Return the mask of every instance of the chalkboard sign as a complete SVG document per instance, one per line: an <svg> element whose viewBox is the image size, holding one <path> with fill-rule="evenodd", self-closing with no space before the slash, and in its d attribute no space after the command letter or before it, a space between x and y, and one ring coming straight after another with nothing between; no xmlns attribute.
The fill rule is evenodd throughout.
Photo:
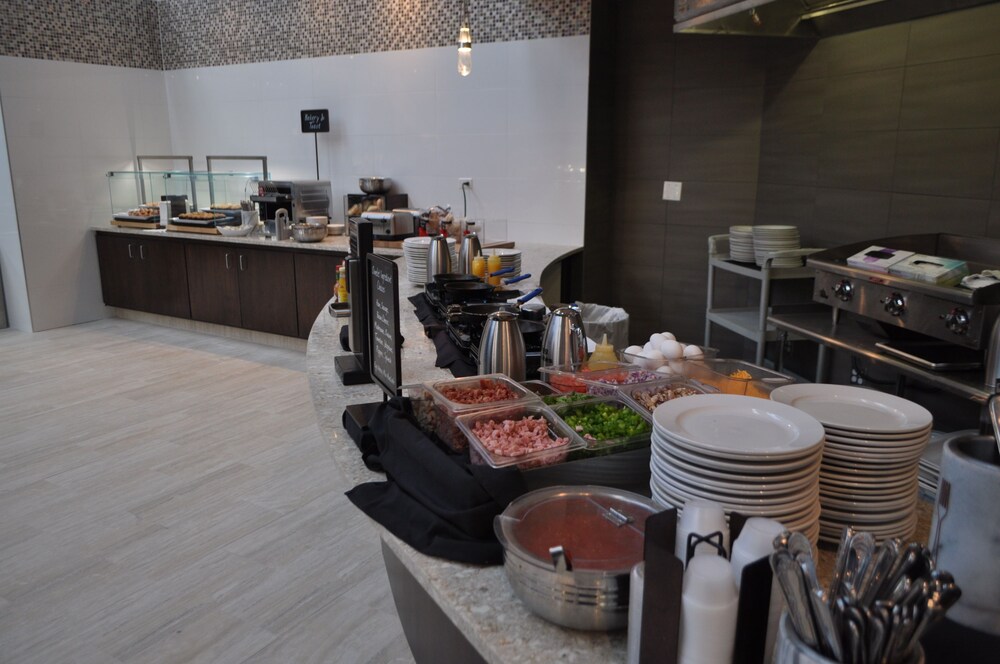
<svg viewBox="0 0 1000 664"><path fill-rule="evenodd" d="M328 133L330 130L329 113L327 109L316 109L312 110L304 110L300 111L301 121L301 129L302 133Z"/></svg>
<svg viewBox="0 0 1000 664"><path fill-rule="evenodd" d="M367 258L368 268L370 370L371 376L388 396L398 396L401 380L401 366L399 338L398 291L398 266L392 261L371 253Z"/></svg>

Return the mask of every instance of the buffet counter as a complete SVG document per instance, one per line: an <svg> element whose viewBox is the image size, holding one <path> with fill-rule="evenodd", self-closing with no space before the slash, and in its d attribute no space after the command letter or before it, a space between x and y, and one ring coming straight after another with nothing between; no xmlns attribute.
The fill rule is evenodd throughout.
<svg viewBox="0 0 1000 664"><path fill-rule="evenodd" d="M606 663L626 661L625 633L581 632L558 627L535 616L515 597L501 566L483 567L446 561L420 554L373 521L374 532L381 538L386 564L392 580L394 572L402 571L414 587L425 593L483 661L508 664L560 661ZM357 448L343 428L341 418L345 405L378 401L383 393L374 385L343 386L335 371L334 358L341 353L339 333L345 319L334 319L325 307L313 326L307 345L307 368L319 425L334 459L349 485L384 480L384 476L366 469ZM434 345L426 338L407 298L423 290L401 278L400 289L400 330L405 339L402 354L403 385L452 377L446 370L433 367L436 355ZM470 661L459 645L444 649L445 637L427 624L428 616L407 597L403 597L396 582L393 591L410 644L419 662L425 646L450 653L436 661ZM517 244L523 251L521 269L545 280L545 269L557 269L559 261L579 251L577 247ZM414 643L414 622L419 622L426 643ZM398 274L407 274L402 258Z"/></svg>
<svg viewBox="0 0 1000 664"><path fill-rule="evenodd" d="M349 252L347 235L329 236L319 242L297 242L293 239L278 241L262 236L234 237L202 233L188 233L163 229L135 229L118 227L111 225L93 226L95 231L140 237L149 237L176 238L264 248L285 249L300 251L330 252L345 253ZM386 256L403 256L402 248L379 248L374 253Z"/></svg>

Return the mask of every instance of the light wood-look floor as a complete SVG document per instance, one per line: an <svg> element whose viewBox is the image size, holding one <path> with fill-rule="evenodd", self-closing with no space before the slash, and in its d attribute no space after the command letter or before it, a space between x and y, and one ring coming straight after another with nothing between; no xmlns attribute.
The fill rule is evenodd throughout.
<svg viewBox="0 0 1000 664"><path fill-rule="evenodd" d="M0 662L18 664L180 662L412 662L389 591L378 544L365 517L346 500L344 483L322 442L308 391L304 354L129 321L113 319L31 335L11 330L0 331Z"/></svg>

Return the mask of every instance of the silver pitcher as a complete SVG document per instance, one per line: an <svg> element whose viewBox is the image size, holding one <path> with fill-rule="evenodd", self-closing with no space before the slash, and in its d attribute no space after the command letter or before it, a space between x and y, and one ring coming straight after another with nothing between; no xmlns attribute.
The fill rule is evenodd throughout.
<svg viewBox="0 0 1000 664"><path fill-rule="evenodd" d="M581 314L578 310L568 306L558 308L551 313L544 332L541 353L541 366L560 365L578 365L586 360L587 346L584 326Z"/></svg>
<svg viewBox="0 0 1000 664"><path fill-rule="evenodd" d="M426 283L433 281L434 277L439 274L446 274L451 272L451 256L446 236L438 235L431 239L427 256L427 270Z"/></svg>
<svg viewBox="0 0 1000 664"><path fill-rule="evenodd" d="M482 256L482 247L476 232L471 232L462 238L459 253L459 268L458 272L462 274L473 274L472 266L473 260L476 256Z"/></svg>
<svg viewBox="0 0 1000 664"><path fill-rule="evenodd" d="M501 373L518 382L525 380L526 372L526 357L524 340L518 322L517 314L507 311L498 311L489 315L483 329L479 351L479 375Z"/></svg>

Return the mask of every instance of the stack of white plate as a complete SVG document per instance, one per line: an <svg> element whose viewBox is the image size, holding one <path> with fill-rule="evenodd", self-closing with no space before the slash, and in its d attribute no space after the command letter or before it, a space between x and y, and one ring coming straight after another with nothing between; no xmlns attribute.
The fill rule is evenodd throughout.
<svg viewBox="0 0 1000 664"><path fill-rule="evenodd" d="M420 236L403 239L403 248L406 265L407 278L410 282L422 285L428 283L427 272L427 259L431 238L426 236ZM453 267L457 265L457 246L454 238L447 238Z"/></svg>
<svg viewBox="0 0 1000 664"><path fill-rule="evenodd" d="M755 258L754 247L753 226L747 225L739 225L729 227L730 258L734 261L745 263L755 263Z"/></svg>
<svg viewBox="0 0 1000 664"><path fill-rule="evenodd" d="M872 532L879 539L898 537L906 539L913 536L917 518L918 466L931 434L932 414L924 408L903 398L857 387L819 384L800 384L780 387L771 393L772 400L798 408L822 422L826 431L826 442L820 474L820 496L822 507L819 539L833 543L839 542L843 528L849 526Z"/></svg>
<svg viewBox="0 0 1000 664"><path fill-rule="evenodd" d="M517 249L502 248L496 249L484 249L484 255L489 256L494 254L500 257L501 263L501 268L514 267L513 272L503 275L503 278L511 278L521 274L521 250Z"/></svg>
<svg viewBox="0 0 1000 664"><path fill-rule="evenodd" d="M918 478L919 489L932 499L936 499L940 477L940 467L945 443L951 438L957 436L978 434L978 430L964 430L950 433L940 432L932 432L930 440L918 464L919 471Z"/></svg>
<svg viewBox="0 0 1000 664"><path fill-rule="evenodd" d="M781 225L756 225L752 227L754 257L757 265L764 265L764 253L786 250L800 249L800 237L797 226ZM802 265L802 257L795 257L775 258L772 262L772 267L798 267Z"/></svg>
<svg viewBox="0 0 1000 664"><path fill-rule="evenodd" d="M707 499L721 503L726 511L777 519L790 530L803 532L814 544L819 534L820 505L818 491L818 479L824 439L823 427L817 420L799 410L777 403L740 395L711 394L675 399L660 405L653 412L650 486L653 499L662 506L682 509L688 500Z"/></svg>

